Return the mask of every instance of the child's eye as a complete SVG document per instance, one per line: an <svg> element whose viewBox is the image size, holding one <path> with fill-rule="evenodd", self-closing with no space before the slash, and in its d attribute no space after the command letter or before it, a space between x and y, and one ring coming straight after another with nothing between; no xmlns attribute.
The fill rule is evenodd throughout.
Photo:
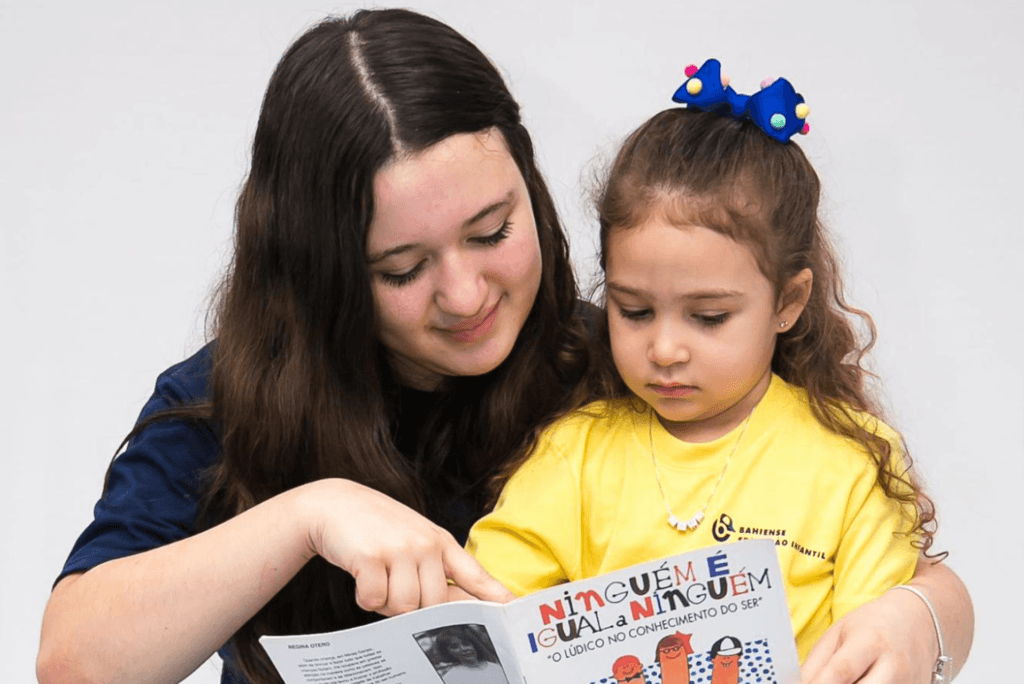
<svg viewBox="0 0 1024 684"><path fill-rule="evenodd" d="M488 235L473 238L473 241L479 244L489 246L498 244L502 241L509 235L512 224L507 219L497 231Z"/></svg>
<svg viewBox="0 0 1024 684"><path fill-rule="evenodd" d="M619 306L618 310L621 317L628 320L642 320L648 317L651 313L651 309L630 309Z"/></svg>
<svg viewBox="0 0 1024 684"><path fill-rule="evenodd" d="M385 283L392 286L399 287L407 284L413 281L419 275L423 268L425 262L421 261L413 268L405 273L395 274L384 272L378 272L378 277Z"/></svg>
<svg viewBox="0 0 1024 684"><path fill-rule="evenodd" d="M724 312L717 314L694 314L694 318L702 325L706 327L715 327L721 325L729 318L729 312Z"/></svg>

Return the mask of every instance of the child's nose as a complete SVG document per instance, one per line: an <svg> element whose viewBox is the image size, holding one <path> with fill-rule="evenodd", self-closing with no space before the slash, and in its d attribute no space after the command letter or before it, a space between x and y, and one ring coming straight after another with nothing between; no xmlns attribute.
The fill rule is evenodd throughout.
<svg viewBox="0 0 1024 684"><path fill-rule="evenodd" d="M657 326L649 348L648 357L651 362L659 366L670 366L674 364L688 362L691 356L689 345L683 335L674 326L666 325Z"/></svg>

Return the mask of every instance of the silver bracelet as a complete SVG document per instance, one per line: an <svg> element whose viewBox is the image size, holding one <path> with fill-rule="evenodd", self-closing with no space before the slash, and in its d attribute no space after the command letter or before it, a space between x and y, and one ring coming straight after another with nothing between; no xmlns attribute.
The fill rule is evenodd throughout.
<svg viewBox="0 0 1024 684"><path fill-rule="evenodd" d="M951 670L953 657L946 655L940 623L937 615L931 602L923 592L915 587L907 585L896 585L893 589L901 589L909 591L916 595L923 601L931 616L937 637L939 649L939 655L934 667L932 680L933 684L946 684L952 681L952 674Z"/></svg>

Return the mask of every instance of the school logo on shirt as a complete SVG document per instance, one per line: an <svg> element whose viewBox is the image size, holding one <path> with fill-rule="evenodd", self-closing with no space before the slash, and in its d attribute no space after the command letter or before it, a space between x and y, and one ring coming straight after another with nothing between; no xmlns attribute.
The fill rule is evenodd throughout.
<svg viewBox="0 0 1024 684"><path fill-rule="evenodd" d="M727 541L735 530L731 518L728 514L723 513L714 524L712 533L715 540L721 543Z"/></svg>
<svg viewBox="0 0 1024 684"><path fill-rule="evenodd" d="M712 534L715 540L722 543L730 539L735 535L737 541L755 538L773 538L776 546L791 548L800 554L823 560L828 560L824 552L813 550L798 542L789 539L785 529L755 527L735 525L730 515L723 512L714 523L712 530Z"/></svg>

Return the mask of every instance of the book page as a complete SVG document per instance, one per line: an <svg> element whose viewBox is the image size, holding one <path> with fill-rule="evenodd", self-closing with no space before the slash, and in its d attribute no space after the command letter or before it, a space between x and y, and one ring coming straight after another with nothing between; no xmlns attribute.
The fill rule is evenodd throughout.
<svg viewBox="0 0 1024 684"><path fill-rule="evenodd" d="M509 644L501 605L467 601L436 606L361 627L325 634L261 638L260 643L268 653L286 684L518 684L523 680Z"/></svg>
<svg viewBox="0 0 1024 684"><path fill-rule="evenodd" d="M732 543L637 566L535 593L505 606L511 641L517 652L524 679L529 684L557 683L562 684L717 684L721 683L798 684L799 663L774 541L762 539Z"/></svg>

